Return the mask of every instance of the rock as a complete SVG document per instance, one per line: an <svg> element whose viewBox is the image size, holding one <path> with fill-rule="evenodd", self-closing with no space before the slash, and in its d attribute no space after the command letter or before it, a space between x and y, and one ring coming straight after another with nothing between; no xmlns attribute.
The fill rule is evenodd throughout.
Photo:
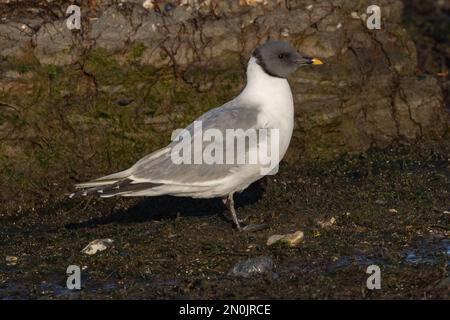
<svg viewBox="0 0 450 320"><path fill-rule="evenodd" d="M172 4L174 3L169 2L165 4L164 7L164 11L167 12L171 12L176 9L176 5Z"/></svg>
<svg viewBox="0 0 450 320"><path fill-rule="evenodd" d="M272 271L274 266L273 260L269 257L265 256L260 256L262 257L258 257L247 259L248 260L238 262L229 272L228 274L231 276L248 278L254 276L273 272Z"/></svg>
<svg viewBox="0 0 450 320"><path fill-rule="evenodd" d="M388 210L389 213L393 213L394 214L399 212L395 209L393 208L392 208Z"/></svg>
<svg viewBox="0 0 450 320"><path fill-rule="evenodd" d="M270 246L278 242L282 242L287 244L291 247L295 247L299 245L303 240L304 238L304 234L301 230L291 234L279 235L273 235L269 237L267 241L267 245Z"/></svg>
<svg viewBox="0 0 450 320"><path fill-rule="evenodd" d="M117 101L117 104L120 106L126 106L132 103L133 101L134 103L134 99L121 99Z"/></svg>
<svg viewBox="0 0 450 320"><path fill-rule="evenodd" d="M240 0L240 5L255 6L259 4L261 4L266 0Z"/></svg>
<svg viewBox="0 0 450 320"><path fill-rule="evenodd" d="M387 204L387 201L379 199L378 198L375 202L376 205L382 206Z"/></svg>
<svg viewBox="0 0 450 320"><path fill-rule="evenodd" d="M68 29L64 20L63 20L53 22L44 24L35 35L34 40L36 46L34 50L35 55L41 64L66 65L73 63L77 57L77 49L71 50L73 47L76 48L72 36L72 32Z"/></svg>
<svg viewBox="0 0 450 320"><path fill-rule="evenodd" d="M335 217L331 217L328 221L325 221L321 220L317 221L317 223L320 227L325 228L330 227L336 223L336 219Z"/></svg>
<svg viewBox="0 0 450 320"><path fill-rule="evenodd" d="M16 256L6 256L5 261L6 259L6 264L9 266L14 266L16 265L18 261L18 257Z"/></svg>
<svg viewBox="0 0 450 320"><path fill-rule="evenodd" d="M10 23L0 24L0 56L15 56L23 54L27 49L30 49L32 40L33 30L29 29L27 26L22 23L16 22L12 22Z"/></svg>
<svg viewBox="0 0 450 320"><path fill-rule="evenodd" d="M104 239L98 239L91 242L84 248L81 252L87 255L93 255L99 252L103 251L110 247L114 241L111 239L106 238Z"/></svg>
<svg viewBox="0 0 450 320"><path fill-rule="evenodd" d="M277 235L273 235L269 237L266 243L268 246L272 245L277 242L284 238L284 235L280 235L276 234Z"/></svg>
<svg viewBox="0 0 450 320"><path fill-rule="evenodd" d="M11 70L9 71L8 71L3 74L4 78L11 79L11 80L15 80L19 79L23 77L20 73L16 71Z"/></svg>
<svg viewBox="0 0 450 320"><path fill-rule="evenodd" d="M401 88L397 93L395 97L396 114L403 120L399 122L399 133L412 140L423 138L429 138L443 134L446 129L442 121L446 121L440 117L441 101L441 91L435 78L429 76L420 79L414 78L406 78L402 79L400 84ZM429 110L434 110L431 114Z"/></svg>
<svg viewBox="0 0 450 320"><path fill-rule="evenodd" d="M359 14L356 12L351 12L351 17L354 19L359 20L361 18Z"/></svg>
<svg viewBox="0 0 450 320"><path fill-rule="evenodd" d="M140 63L146 65L152 65L158 67L164 64L161 55L163 51L160 46L160 44L163 40L165 36L159 31L164 27L164 22L161 16L153 11L142 17L141 22L136 31L130 35L130 41L136 44L140 44L144 49L139 59Z"/></svg>
<svg viewBox="0 0 450 320"><path fill-rule="evenodd" d="M145 9L150 10L152 10L154 7L154 0L145 0L142 5Z"/></svg>
<svg viewBox="0 0 450 320"><path fill-rule="evenodd" d="M97 20L95 20L91 27L91 31L89 36L95 43L97 47L109 50L114 52L124 48L132 32L132 27L130 23L123 14L113 7L109 7Z"/></svg>

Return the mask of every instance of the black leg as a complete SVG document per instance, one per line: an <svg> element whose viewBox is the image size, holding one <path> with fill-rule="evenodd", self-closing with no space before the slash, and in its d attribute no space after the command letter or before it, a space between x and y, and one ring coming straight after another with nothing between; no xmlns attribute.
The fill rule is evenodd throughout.
<svg viewBox="0 0 450 320"><path fill-rule="evenodd" d="M241 224L242 220L238 219L234 205L233 193L231 193L227 197L222 199L223 202L227 208L230 214L232 219L236 226L239 231L245 231L249 232L261 230L265 228L266 228L266 224L259 224L247 225L241 228Z"/></svg>
<svg viewBox="0 0 450 320"><path fill-rule="evenodd" d="M242 230L239 219L238 218L235 210L234 205L233 193L232 193L228 195L228 197L223 199L223 201L226 206L228 210L231 215L231 217L236 226L239 231L243 231Z"/></svg>

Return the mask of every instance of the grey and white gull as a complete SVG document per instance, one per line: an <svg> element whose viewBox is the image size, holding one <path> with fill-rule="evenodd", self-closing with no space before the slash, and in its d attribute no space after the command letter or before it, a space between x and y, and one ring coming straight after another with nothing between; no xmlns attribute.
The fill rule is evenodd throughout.
<svg viewBox="0 0 450 320"><path fill-rule="evenodd" d="M264 225L249 225L242 227L242 221L238 219L234 205L233 194L241 191L268 173L261 169L265 166L259 159L253 163L235 161L208 163L204 162L184 163L174 163L173 152L180 146L182 136L194 140L198 134L195 130L195 123L201 123L203 132L212 129L226 137L225 131L233 129L237 135L227 141L224 137L222 155L235 148L234 142L250 130L277 129L277 157L275 165L283 158L289 146L294 126L294 104L291 90L287 78L301 66L323 63L318 59L307 57L299 53L290 45L284 41L269 40L254 50L247 67L247 82L245 87L237 97L217 108L208 111L187 127L167 146L148 155L139 160L129 169L76 185L77 191L70 196L93 195L104 197L120 196L124 197L169 195L199 198L221 198L228 210L234 223L239 231L251 231L260 229ZM255 144L245 146L245 153L260 151L262 138ZM196 159L195 153L205 152L205 143L199 148L194 148L191 156Z"/></svg>

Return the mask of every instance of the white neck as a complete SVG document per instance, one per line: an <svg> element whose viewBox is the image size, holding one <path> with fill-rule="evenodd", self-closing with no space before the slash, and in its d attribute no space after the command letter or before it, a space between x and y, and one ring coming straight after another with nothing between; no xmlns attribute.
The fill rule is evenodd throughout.
<svg viewBox="0 0 450 320"><path fill-rule="evenodd" d="M240 96L245 99L253 102L260 103L269 104L273 102L277 104L287 101L292 101L292 93L288 81L285 79L272 76L266 73L258 63L254 57L251 57L247 69L247 84Z"/></svg>
<svg viewBox="0 0 450 320"><path fill-rule="evenodd" d="M241 105L257 106L261 111L258 117L258 122L263 124L268 128L280 128L280 156L283 157L288 147L294 127L294 107L292 93L288 81L283 78L279 78L268 75L256 61L253 56L248 63L247 74L247 85L236 99L246 101Z"/></svg>

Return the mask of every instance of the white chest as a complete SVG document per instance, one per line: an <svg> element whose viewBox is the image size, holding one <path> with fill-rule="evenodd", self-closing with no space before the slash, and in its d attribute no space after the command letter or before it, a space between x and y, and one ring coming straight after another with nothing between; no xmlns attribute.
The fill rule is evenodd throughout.
<svg viewBox="0 0 450 320"><path fill-rule="evenodd" d="M247 85L241 94L242 99L252 102L260 106L261 112L258 121L264 124L264 127L279 129L280 137L279 145L280 157L283 157L290 143L294 125L294 106L292 93L288 81L284 79L271 76L265 73L261 67L257 64L255 59L251 58L248 66L247 75Z"/></svg>

